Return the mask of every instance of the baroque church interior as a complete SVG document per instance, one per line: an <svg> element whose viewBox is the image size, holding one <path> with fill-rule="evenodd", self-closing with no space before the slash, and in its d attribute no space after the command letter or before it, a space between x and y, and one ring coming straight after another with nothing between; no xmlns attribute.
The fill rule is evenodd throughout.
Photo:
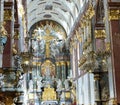
<svg viewBox="0 0 120 105"><path fill-rule="evenodd" d="M120 63L119 65L120 59L120 40L119 42L120 34L120 0L0 0L0 105L120 105Z"/></svg>

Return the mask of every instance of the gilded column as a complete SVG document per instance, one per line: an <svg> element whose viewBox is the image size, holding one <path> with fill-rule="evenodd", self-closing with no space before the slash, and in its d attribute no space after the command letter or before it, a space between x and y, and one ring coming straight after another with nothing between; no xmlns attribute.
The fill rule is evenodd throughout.
<svg viewBox="0 0 120 105"><path fill-rule="evenodd" d="M112 70L115 88L114 87L115 97L117 100L118 101L114 100L113 100L115 103L115 105L118 104L120 104L120 89L119 91L120 87L120 83L119 85L120 81L120 63L119 65L120 59L120 55L119 57L120 51L120 11L119 6L120 8L120 2L110 2L108 3L109 9L109 18L110 22L109 20L110 28L111 44L111 49L112 47L111 54L112 52L112 57L113 71Z"/></svg>

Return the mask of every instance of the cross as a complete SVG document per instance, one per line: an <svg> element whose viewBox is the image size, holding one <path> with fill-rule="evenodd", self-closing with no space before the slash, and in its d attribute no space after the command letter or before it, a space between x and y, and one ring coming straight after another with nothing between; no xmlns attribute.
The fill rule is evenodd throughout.
<svg viewBox="0 0 120 105"><path fill-rule="evenodd" d="M46 35L44 36L42 36L42 40L43 38L46 42L46 58L49 58L50 56L50 50L49 45L50 47L50 41L54 39L55 37L50 35L50 31L47 27L46 30Z"/></svg>

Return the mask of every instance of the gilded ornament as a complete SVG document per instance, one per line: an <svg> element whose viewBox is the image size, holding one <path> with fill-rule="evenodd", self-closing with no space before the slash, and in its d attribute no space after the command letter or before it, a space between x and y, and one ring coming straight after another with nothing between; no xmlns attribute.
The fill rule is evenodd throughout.
<svg viewBox="0 0 120 105"><path fill-rule="evenodd" d="M13 55L16 55L18 52L16 48L16 45L14 44L13 43L12 50Z"/></svg>
<svg viewBox="0 0 120 105"><path fill-rule="evenodd" d="M106 34L105 30L95 30L95 38L98 39L96 38L101 39L102 39L106 38Z"/></svg>
<svg viewBox="0 0 120 105"><path fill-rule="evenodd" d="M106 45L106 51L109 52L110 52L110 42L107 42Z"/></svg>
<svg viewBox="0 0 120 105"><path fill-rule="evenodd" d="M94 80L99 80L100 79L100 75L98 74L94 74Z"/></svg>
<svg viewBox="0 0 120 105"><path fill-rule="evenodd" d="M5 37L3 36L8 36L8 34L4 26L6 23L4 21L2 24L1 22L0 31L0 36Z"/></svg>
<svg viewBox="0 0 120 105"><path fill-rule="evenodd" d="M85 19L87 20L91 19L94 15L95 14L94 9L92 5L89 5L89 7L85 14Z"/></svg>
<svg viewBox="0 0 120 105"><path fill-rule="evenodd" d="M51 76L55 76L55 66L50 60L46 60L41 66L41 69L42 75L46 75L46 73L48 69L46 68L49 68L50 74Z"/></svg>
<svg viewBox="0 0 120 105"><path fill-rule="evenodd" d="M57 96L55 91L53 87L52 89L49 85L48 87L44 88L44 91L42 95L42 99L43 101L56 100L57 99L56 95Z"/></svg>
<svg viewBox="0 0 120 105"><path fill-rule="evenodd" d="M109 11L109 20L119 20L120 18L120 10L116 9L113 9Z"/></svg>
<svg viewBox="0 0 120 105"><path fill-rule="evenodd" d="M79 32L76 30L76 36L78 41L81 42L82 42L82 39Z"/></svg>
<svg viewBox="0 0 120 105"><path fill-rule="evenodd" d="M60 63L61 65L65 65L67 64L63 61L61 61Z"/></svg>
<svg viewBox="0 0 120 105"><path fill-rule="evenodd" d="M84 55L80 58L79 63L79 67L83 65L87 60L86 55Z"/></svg>
<svg viewBox="0 0 120 105"><path fill-rule="evenodd" d="M69 66L70 65L70 61L67 61L67 65Z"/></svg>
<svg viewBox="0 0 120 105"><path fill-rule="evenodd" d="M58 62L56 62L56 66L59 66L61 64Z"/></svg>
<svg viewBox="0 0 120 105"><path fill-rule="evenodd" d="M20 37L18 32L16 30L13 37L15 40L18 40Z"/></svg>
<svg viewBox="0 0 120 105"><path fill-rule="evenodd" d="M90 20L94 15L95 14L94 9L92 5L90 5L88 10L90 14Z"/></svg>
<svg viewBox="0 0 120 105"><path fill-rule="evenodd" d="M4 20L12 20L12 11L10 10L4 10Z"/></svg>
<svg viewBox="0 0 120 105"><path fill-rule="evenodd" d="M84 28L84 24L83 24L83 21L80 22L80 26L81 26L81 28ZM81 19L82 20L82 19Z"/></svg>
<svg viewBox="0 0 120 105"><path fill-rule="evenodd" d="M114 99L109 100L109 105L119 105L117 103L117 99L112 98Z"/></svg>

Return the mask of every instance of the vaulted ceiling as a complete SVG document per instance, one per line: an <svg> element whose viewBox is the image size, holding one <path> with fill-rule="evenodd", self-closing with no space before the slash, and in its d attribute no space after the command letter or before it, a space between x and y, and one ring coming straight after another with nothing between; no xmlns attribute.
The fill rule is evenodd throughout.
<svg viewBox="0 0 120 105"><path fill-rule="evenodd" d="M27 0L27 17L28 30L30 29L32 25L33 25L39 21L46 20L52 20L57 22L61 25L62 25L65 30L67 34L68 36L70 32L70 31L72 28L78 16L82 9L83 4L85 0Z"/></svg>

